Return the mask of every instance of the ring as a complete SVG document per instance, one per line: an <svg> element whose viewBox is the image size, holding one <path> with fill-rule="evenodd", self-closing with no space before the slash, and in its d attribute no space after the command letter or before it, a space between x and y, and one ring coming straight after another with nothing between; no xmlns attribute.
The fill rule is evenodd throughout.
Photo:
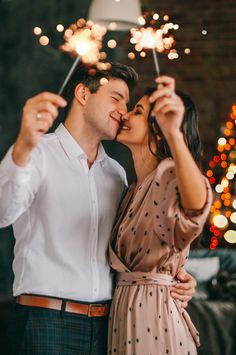
<svg viewBox="0 0 236 355"><path fill-rule="evenodd" d="M174 91L170 90L169 93L169 97L172 97L173 98L176 94Z"/></svg>

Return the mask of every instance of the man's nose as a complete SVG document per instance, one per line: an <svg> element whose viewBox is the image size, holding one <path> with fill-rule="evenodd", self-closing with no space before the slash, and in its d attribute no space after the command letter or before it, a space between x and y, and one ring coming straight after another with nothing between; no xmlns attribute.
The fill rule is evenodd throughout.
<svg viewBox="0 0 236 355"><path fill-rule="evenodd" d="M118 111L122 118L127 112L127 108L126 104L120 103L118 110Z"/></svg>

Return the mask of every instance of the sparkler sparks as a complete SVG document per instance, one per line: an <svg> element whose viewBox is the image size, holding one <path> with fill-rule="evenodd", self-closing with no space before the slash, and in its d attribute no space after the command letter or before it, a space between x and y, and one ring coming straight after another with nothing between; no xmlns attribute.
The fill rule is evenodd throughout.
<svg viewBox="0 0 236 355"><path fill-rule="evenodd" d="M102 45L102 41L103 37L106 33L106 28L99 25L95 24L91 21L87 21L87 23L84 19L80 19L74 24L70 25L70 27L65 31L64 35L65 43L60 47L62 51L69 52L71 55L76 57L76 58L58 93L60 94L62 93L72 74L75 68L80 60L87 64L94 65L98 65L100 60L104 59L104 54L100 52Z"/></svg>
<svg viewBox="0 0 236 355"><path fill-rule="evenodd" d="M140 52L146 49L152 49L153 57L157 74L159 77L160 72L157 55L157 52L163 52L170 53L170 51L175 42L173 35L168 33L171 30L179 30L179 25L171 23L167 23L163 24L160 28L155 28L154 25L156 23L155 19L158 20L160 15L153 13L150 22L151 25L147 26L147 20L148 14L146 14L146 18L143 17L143 21L140 17L139 22L146 25L146 27L142 27L138 29L137 28L133 28L130 30L131 34L130 42L135 45L135 50ZM171 60L179 56L178 55L172 56ZM167 18L165 15L165 21Z"/></svg>

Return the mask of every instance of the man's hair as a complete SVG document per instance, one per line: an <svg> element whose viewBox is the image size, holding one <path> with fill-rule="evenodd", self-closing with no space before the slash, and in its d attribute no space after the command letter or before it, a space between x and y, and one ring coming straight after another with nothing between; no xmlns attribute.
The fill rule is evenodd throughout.
<svg viewBox="0 0 236 355"><path fill-rule="evenodd" d="M64 90L62 95L66 100L68 104L66 108L65 116L67 115L71 107L74 97L74 92L77 85L81 83L88 87L91 93L96 93L101 85L100 80L105 77L108 80L112 78L119 79L123 80L127 85L130 91L134 89L137 83L138 79L138 75L135 70L131 67L123 64L117 63L110 63L110 69L108 70L91 69L91 67L84 65L80 63L75 69L71 77Z"/></svg>

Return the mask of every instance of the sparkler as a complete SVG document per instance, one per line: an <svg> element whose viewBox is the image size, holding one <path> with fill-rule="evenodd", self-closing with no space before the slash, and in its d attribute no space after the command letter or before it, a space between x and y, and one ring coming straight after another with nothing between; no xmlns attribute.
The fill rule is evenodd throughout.
<svg viewBox="0 0 236 355"><path fill-rule="evenodd" d="M173 35L169 35L169 30L176 30L180 27L176 24L170 23L166 23L159 28L155 29L154 25L159 18L159 14L154 14L150 22L151 25L147 27L146 22L144 18L140 19L140 24L144 24L146 27L142 27L139 29L133 28L130 30L131 36L130 42L135 45L135 50L140 52L144 49L151 49L152 51L156 72L158 77L160 74L160 70L157 56L157 52L169 52L175 42Z"/></svg>
<svg viewBox="0 0 236 355"><path fill-rule="evenodd" d="M64 89L80 60L84 63L92 65L97 65L102 57L100 54L100 50L102 47L102 39L106 32L106 28L96 24L94 24L90 21L86 21L83 19L79 19L76 24L72 24L65 32L64 35L65 43L60 47L62 51L69 52L71 55L76 57L75 60L59 90L58 94L61 95Z"/></svg>

